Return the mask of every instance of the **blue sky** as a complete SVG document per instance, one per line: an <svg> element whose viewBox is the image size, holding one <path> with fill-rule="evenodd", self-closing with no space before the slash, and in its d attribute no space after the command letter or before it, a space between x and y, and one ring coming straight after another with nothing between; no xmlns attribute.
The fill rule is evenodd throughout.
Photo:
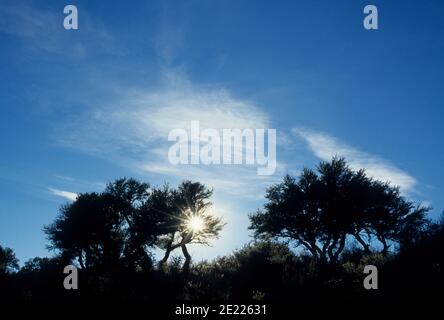
<svg viewBox="0 0 444 320"><path fill-rule="evenodd" d="M444 152L442 138L444 66L442 55L444 47L442 10L444 5L441 1L372 1L379 9L379 31L366 31L362 25L364 1L148 1L73 1L79 11L79 31L63 30L63 1L2 1L0 10L0 244L14 248L22 263L33 256L49 256L42 227L53 220L59 207L77 193L102 190L106 182L122 176L132 176L159 186L166 181L174 185L184 179L197 179L215 188L214 214L222 215L228 226L211 248L194 247L191 251L197 260L228 253L250 240L247 215L262 206L265 188L286 173L297 175L303 166L312 167L336 154L345 156L354 168L365 167L371 176L398 184L407 198L433 206L432 217L436 217L444 208L442 196ZM274 176L258 177L254 168L243 166L171 166L166 160L168 130L198 119L207 128L276 128L278 137L277 155L278 167Z"/></svg>

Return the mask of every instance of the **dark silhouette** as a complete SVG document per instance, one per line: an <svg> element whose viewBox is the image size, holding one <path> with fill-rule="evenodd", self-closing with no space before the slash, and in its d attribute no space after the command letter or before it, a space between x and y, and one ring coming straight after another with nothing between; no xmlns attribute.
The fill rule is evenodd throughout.
<svg viewBox="0 0 444 320"><path fill-rule="evenodd" d="M69 261L77 260L82 269L99 268L118 271L123 267L134 271L140 269L147 271L152 268L152 255L150 250L157 246L165 251L164 257L160 262L160 266L165 263L174 249L181 248L185 258L183 269L188 270L191 260L186 245L191 243L208 244L212 238L217 237L223 226L221 219L212 216L206 212L211 204L209 200L213 192L198 182L185 181L176 189L172 189L167 186L160 188L152 188L147 184L131 179L120 179L108 185L103 193L94 193L82 194L72 203L62 207L59 215L53 224L44 228L51 242L50 249L56 249L60 251L62 257ZM202 229L197 231L189 228L188 223L191 218L202 219Z"/></svg>
<svg viewBox="0 0 444 320"><path fill-rule="evenodd" d="M284 178L283 182L268 189L266 196L267 200L264 210L250 216L251 222L250 228L254 230L256 237L264 239L271 238L292 240L296 246L302 246L310 252L312 256L323 261L337 262L345 247L349 237L354 238L362 247L366 253L370 253L372 244L376 238L382 245L382 254L387 255L391 242L399 242L406 237L406 233L421 229L426 222L425 215L429 208L414 205L400 196L399 189L381 181L374 180L366 176L364 170L353 172L347 165L344 159L335 158L330 162L323 162L317 167L317 172L307 169L303 170L298 180L288 176Z"/></svg>
<svg viewBox="0 0 444 320"><path fill-rule="evenodd" d="M390 301L422 298L426 301L441 294L444 287L444 219L434 222L425 218L429 208L417 205L401 196L398 187L368 177L363 170L352 171L343 159L335 158L330 162L323 162L314 170L304 169L298 179L286 176L281 183L272 186L267 190L265 207L251 215L251 228L254 232L255 240L231 254L209 261L193 262L186 246L193 243L207 245L210 240L218 236L224 224L210 213L212 190L198 182L183 181L176 189L166 185L160 188L132 179L123 178L110 183L102 193L86 193L79 195L76 201L62 206L54 222L44 228L55 256L51 258L36 258L28 260L20 269L12 249L0 247L0 299L41 300L61 299L65 301L98 299L177 300L289 300L301 303L327 301ZM64 276L62 272L66 264L75 264L79 269L79 290L65 290L62 285ZM368 264L378 268L380 286L379 290L365 290L363 286L364 268ZM184 257L170 257L173 250L180 250ZM156 249L162 250L159 260L153 255Z"/></svg>
<svg viewBox="0 0 444 320"><path fill-rule="evenodd" d="M13 276L15 271L19 269L18 260L15 255L12 249L5 247L0 246L0 299L20 297L18 285L14 281Z"/></svg>
<svg viewBox="0 0 444 320"><path fill-rule="evenodd" d="M175 190L171 190L164 188L161 192L160 200L156 197L156 203L152 206L157 211L160 204L162 210L166 215L167 221L165 230L159 242L160 247L166 252L163 258L158 264L161 268L167 260L173 250L181 248L185 259L183 268L186 272L189 269L191 258L186 246L188 244L195 243L207 245L211 239L217 237L224 225L221 220L207 213L207 209L212 205L209 199L214 192L198 182L185 181ZM197 232L188 226L188 222L195 217L201 218L202 229Z"/></svg>
<svg viewBox="0 0 444 320"><path fill-rule="evenodd" d="M19 269L18 260L15 255L12 249L8 248L4 248L0 245L0 274L5 274L13 272L15 270Z"/></svg>

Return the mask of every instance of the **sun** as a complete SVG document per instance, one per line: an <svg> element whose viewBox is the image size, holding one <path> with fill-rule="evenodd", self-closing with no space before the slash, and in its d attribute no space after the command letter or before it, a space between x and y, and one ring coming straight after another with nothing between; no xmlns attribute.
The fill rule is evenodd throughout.
<svg viewBox="0 0 444 320"><path fill-rule="evenodd" d="M201 217L197 216L192 216L187 219L186 224L187 229L188 229L193 232L196 233L203 230L205 225L204 221Z"/></svg>

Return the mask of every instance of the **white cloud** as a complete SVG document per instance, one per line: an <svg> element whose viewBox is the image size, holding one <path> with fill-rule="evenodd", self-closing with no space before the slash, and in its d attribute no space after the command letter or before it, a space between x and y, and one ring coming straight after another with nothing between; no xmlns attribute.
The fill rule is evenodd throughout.
<svg viewBox="0 0 444 320"><path fill-rule="evenodd" d="M52 194L57 196L62 197L71 201L75 201L77 199L78 195L77 193L61 190L52 188L48 188L48 189Z"/></svg>
<svg viewBox="0 0 444 320"><path fill-rule="evenodd" d="M389 181L393 185L400 186L402 193L410 193L415 187L417 183L416 179L409 174L393 165L380 157L364 152L350 146L327 134L299 128L293 128L293 133L302 138L307 142L312 152L319 158L325 161L329 161L333 156L340 156L345 158L352 169L356 170L364 168L369 175L377 179L384 181Z"/></svg>
<svg viewBox="0 0 444 320"><path fill-rule="evenodd" d="M71 119L58 130L57 141L64 146L109 159L144 174L160 174L185 179L196 179L214 187L216 191L220 190L240 196L263 196L267 182L275 181L275 177L281 174L282 165L278 163L275 176L267 177L257 176L257 166L211 165L172 165L167 161L168 149L173 143L167 140L168 134L172 129L181 128L188 131L192 121L198 120L201 130L208 128L219 130L235 128L244 129L271 128L269 116L251 102L235 98L224 88L203 87L195 86L182 75L166 70L163 74L163 85L153 90L141 91L128 91L122 98L107 105L95 107L76 119Z"/></svg>
<svg viewBox="0 0 444 320"><path fill-rule="evenodd" d="M255 169L240 165L207 166L195 165L172 165L168 163L158 164L160 163L145 163L138 169L144 173L168 175L183 179L197 180L211 187L214 187L216 192L221 191L231 196L247 199L254 200L262 199L266 189L270 184L278 181L283 174L283 168L278 166L277 171L279 173L272 176L258 176Z"/></svg>

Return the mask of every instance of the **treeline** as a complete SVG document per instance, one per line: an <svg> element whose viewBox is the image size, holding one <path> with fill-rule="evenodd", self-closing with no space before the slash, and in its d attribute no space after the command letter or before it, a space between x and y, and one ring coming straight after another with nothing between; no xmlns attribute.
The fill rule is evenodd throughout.
<svg viewBox="0 0 444 320"><path fill-rule="evenodd" d="M198 182L185 181L176 188L166 186L158 188L133 179L119 179L109 184L102 193L81 193L76 201L62 206L54 223L43 228L49 239L49 248L57 254L52 258L33 258L20 267L12 249L0 247L0 298L27 300L52 299L134 299L274 300L358 299L401 298L414 295L431 296L444 289L444 220L433 222L427 218L428 208L409 201L402 196L397 187L368 177L363 170L353 172L343 159L334 158L331 162L323 162L314 170L304 169L298 178L286 176L281 183L271 186L266 192L266 203L262 209L250 215L250 226L256 240L229 255L209 261L193 262L187 248L190 243L207 244L218 236L224 225L224 221L210 214L212 190ZM79 290L65 290L63 286L63 269L70 263L79 268ZM363 288L364 268L367 264L378 267L378 290L367 290ZM161 249L164 255L156 261L153 255L154 249ZM182 257L171 257L171 252L181 251Z"/></svg>

